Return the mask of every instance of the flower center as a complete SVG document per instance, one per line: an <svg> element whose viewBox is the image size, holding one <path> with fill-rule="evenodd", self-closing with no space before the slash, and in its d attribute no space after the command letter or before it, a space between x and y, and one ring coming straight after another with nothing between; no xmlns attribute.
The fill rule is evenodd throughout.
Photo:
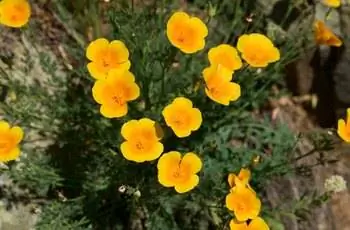
<svg viewBox="0 0 350 230"><path fill-rule="evenodd" d="M109 65L109 61L104 58L102 60L102 64L104 68L109 68L110 64Z"/></svg>
<svg viewBox="0 0 350 230"><path fill-rule="evenodd" d="M115 104L120 105L120 106L125 104L125 99L123 95L121 94L116 94L112 96L112 100Z"/></svg>
<svg viewBox="0 0 350 230"><path fill-rule="evenodd" d="M142 142L140 141L139 140L136 144L136 148L141 151L143 151L145 148Z"/></svg>
<svg viewBox="0 0 350 230"><path fill-rule="evenodd" d="M244 212L246 209L245 205L242 203L238 203L237 206L237 211Z"/></svg>

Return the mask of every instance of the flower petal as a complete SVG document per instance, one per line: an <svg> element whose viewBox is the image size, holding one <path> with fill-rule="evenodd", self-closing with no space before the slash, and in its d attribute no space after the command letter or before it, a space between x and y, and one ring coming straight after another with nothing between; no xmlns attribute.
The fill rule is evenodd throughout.
<svg viewBox="0 0 350 230"><path fill-rule="evenodd" d="M11 128L10 131L11 134L16 144L20 143L20 142L23 138L24 134L22 129L20 127L16 126L15 126Z"/></svg>
<svg viewBox="0 0 350 230"><path fill-rule="evenodd" d="M208 33L208 29L204 22L199 18L197 17L191 17L189 23L190 23L192 28L196 31L196 35L201 38L203 38L207 37Z"/></svg>
<svg viewBox="0 0 350 230"><path fill-rule="evenodd" d="M183 193L187 192L191 190L197 186L199 182L199 177L196 175L192 175L190 178L182 183L178 184L175 185L175 190L179 193Z"/></svg>
<svg viewBox="0 0 350 230"><path fill-rule="evenodd" d="M263 219L259 217L258 217L254 219L249 223L249 229L254 230L267 230L271 229L269 227Z"/></svg>
<svg viewBox="0 0 350 230"><path fill-rule="evenodd" d="M199 129L202 123L202 115L200 110L196 108L192 108L194 109L191 109L191 121L192 131L195 131Z"/></svg>
<svg viewBox="0 0 350 230"><path fill-rule="evenodd" d="M162 153L164 149L164 148L163 144L159 142L157 142L153 144L152 148L148 151L143 153L143 156L146 161L151 161L156 159L159 158L159 157Z"/></svg>
<svg viewBox="0 0 350 230"><path fill-rule="evenodd" d="M146 160L142 154L140 154L140 152L136 150L134 144L129 141L126 141L122 143L120 147L122 155L123 155L127 160L132 161L139 163L145 162Z"/></svg>
<svg viewBox="0 0 350 230"><path fill-rule="evenodd" d="M240 222L234 219L233 218L230 222L230 230L247 230L249 229L247 223L248 222ZM261 229L257 229L255 230L259 230Z"/></svg>
<svg viewBox="0 0 350 230"><path fill-rule="evenodd" d="M119 40L113 40L109 45L109 49L112 60L117 63L122 63L128 61L129 57L129 52L127 48L123 42Z"/></svg>
<svg viewBox="0 0 350 230"><path fill-rule="evenodd" d="M107 39L103 38L99 38L91 42L88 46L86 52L86 56L89 60L94 61L99 60L104 52L108 50L109 42Z"/></svg>
<svg viewBox="0 0 350 230"><path fill-rule="evenodd" d="M108 70L100 65L99 63L94 62L90 62L89 64L88 62L87 68L91 76L96 79L106 79L108 75Z"/></svg>
<svg viewBox="0 0 350 230"><path fill-rule="evenodd" d="M116 105L111 106L111 105L106 104L102 104L100 109L100 113L107 118L117 118L122 117L126 115L128 111L128 107L127 104L124 104L120 106Z"/></svg>
<svg viewBox="0 0 350 230"><path fill-rule="evenodd" d="M201 169L202 167L202 163L201 159L194 153L191 152L187 153L186 153L181 161L181 168L183 164L188 170L189 168L189 173L194 174L198 173Z"/></svg>
<svg viewBox="0 0 350 230"><path fill-rule="evenodd" d="M181 153L176 151L170 151L172 152L165 153L160 157L158 161L157 166L159 173L162 172L166 172L170 167L171 169L174 165L178 166L180 165L181 157Z"/></svg>
<svg viewBox="0 0 350 230"><path fill-rule="evenodd" d="M0 162L6 162L10 161L15 160L19 157L20 153L20 149L17 147L14 148L8 152L6 153L0 153Z"/></svg>
<svg viewBox="0 0 350 230"><path fill-rule="evenodd" d="M92 89L92 94L94 99L97 103L102 104L107 101L108 93L108 86L105 81L101 80L96 80Z"/></svg>
<svg viewBox="0 0 350 230"><path fill-rule="evenodd" d="M135 135L135 131L138 126L138 121L136 120L130 120L122 125L121 132L122 137L127 140L132 140Z"/></svg>
<svg viewBox="0 0 350 230"><path fill-rule="evenodd" d="M10 128L10 127L9 123L4 121L0 121L0 132L5 132L9 130Z"/></svg>

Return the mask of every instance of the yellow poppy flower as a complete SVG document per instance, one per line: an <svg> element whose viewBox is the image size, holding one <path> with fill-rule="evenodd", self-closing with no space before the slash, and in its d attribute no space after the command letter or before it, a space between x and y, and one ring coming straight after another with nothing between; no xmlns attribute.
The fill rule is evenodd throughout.
<svg viewBox="0 0 350 230"><path fill-rule="evenodd" d="M348 108L347 111L346 123L344 119L339 119L338 121L338 125L337 132L340 137L346 142L350 142L350 108Z"/></svg>
<svg viewBox="0 0 350 230"><path fill-rule="evenodd" d="M159 183L166 187L175 187L176 192L180 193L184 193L190 191L199 184L199 178L196 174L200 171L202 167L202 163L200 158L196 154L191 152L185 154L181 159L181 153L176 151L172 151L162 155L158 161L157 167L158 169L158 177Z"/></svg>
<svg viewBox="0 0 350 230"><path fill-rule="evenodd" d="M142 162L155 160L160 156L163 151L163 144L158 141L162 138L161 137L158 132L159 128L153 120L147 118L143 118L139 120L131 120L122 125L121 134L126 141L121 144L121 152L124 157L128 160L140 163Z"/></svg>
<svg viewBox="0 0 350 230"><path fill-rule="evenodd" d="M249 224L246 222L239 222L236 220L231 220L230 223L230 230L267 230L271 229L269 227L263 219L259 217L257 217L249 222Z"/></svg>
<svg viewBox="0 0 350 230"><path fill-rule="evenodd" d="M223 67L217 66L211 66L205 69L202 72L206 85L205 91L207 96L212 100L220 104L225 105L229 105L230 101L234 101L238 99L241 94L241 90L240 85L232 82L230 82L232 78L232 72L227 69Z"/></svg>
<svg viewBox="0 0 350 230"><path fill-rule="evenodd" d="M27 24L29 20L31 13L31 8L27 0L3 0L1 1L0 2L0 23L6 26L17 28L21 27Z"/></svg>
<svg viewBox="0 0 350 230"><path fill-rule="evenodd" d="M242 53L242 57L250 66L255 67L266 67L270 63L277 62L280 58L280 53L278 49L274 45L270 39L264 35L257 33L250 34L244 34L238 38L237 49Z"/></svg>
<svg viewBox="0 0 350 230"><path fill-rule="evenodd" d="M127 48L123 42L119 40L115 40L111 42L104 38L100 38L91 42L87 48L86 52L86 56L91 62L87 66L89 72L93 78L98 79L104 79L108 76L108 72L113 69L120 69L129 70L131 65L129 58L129 52Z"/></svg>
<svg viewBox="0 0 350 230"><path fill-rule="evenodd" d="M108 74L107 80L97 80L94 84L92 89L93 97L97 103L101 104L100 111L102 115L108 118L117 118L127 115L128 109L127 102L134 100L138 98L140 94L140 90L138 86L135 82L135 79L132 73L127 70L111 70Z"/></svg>
<svg viewBox="0 0 350 230"><path fill-rule="evenodd" d="M232 71L239 70L242 66L242 62L238 54L237 49L227 44L222 44L218 46L210 49L208 53L208 58L211 66L212 65L221 65L226 68Z"/></svg>
<svg viewBox="0 0 350 230"><path fill-rule="evenodd" d="M323 0L323 4L324 4L330 7L336 8L340 6L341 4L341 0Z"/></svg>
<svg viewBox="0 0 350 230"><path fill-rule="evenodd" d="M176 97L171 104L167 106L163 109L162 114L164 118L167 125L174 131L175 135L181 138L186 137L190 135L192 131L198 130L202 122L202 116L200 110L196 108L193 108L193 104L189 99L182 97Z"/></svg>
<svg viewBox="0 0 350 230"><path fill-rule="evenodd" d="M20 143L23 138L23 130L19 127L18 126L10 127L9 123L8 123L4 121L0 121L0 162L6 162L17 159L19 157L20 153L20 149L18 148L18 144Z"/></svg>
<svg viewBox="0 0 350 230"><path fill-rule="evenodd" d="M190 17L187 13L183 12L175 12L170 18L167 23L167 31L166 29L167 36L171 44L179 49L183 52L188 54L198 52L196 51L202 50L205 46L205 38L208 34L208 30L206 25L197 17Z"/></svg>
<svg viewBox="0 0 350 230"><path fill-rule="evenodd" d="M232 190L231 191L226 197L226 205L228 209L234 212L234 214L238 221L245 221L249 219L253 219L257 217L259 214L261 207L261 202L254 192L247 188L242 186L237 186L236 189Z"/></svg>
<svg viewBox="0 0 350 230"><path fill-rule="evenodd" d="M254 191L249 184L249 182L251 177L251 173L249 169L242 168L237 176L234 173L230 173L228 177L228 182L231 189L235 189L236 186L242 186L246 187L251 190L255 195L255 191Z"/></svg>
<svg viewBox="0 0 350 230"><path fill-rule="evenodd" d="M342 45L342 41L329 29L323 21L317 20L314 23L314 31L316 43L320 45L325 45L338 47Z"/></svg>

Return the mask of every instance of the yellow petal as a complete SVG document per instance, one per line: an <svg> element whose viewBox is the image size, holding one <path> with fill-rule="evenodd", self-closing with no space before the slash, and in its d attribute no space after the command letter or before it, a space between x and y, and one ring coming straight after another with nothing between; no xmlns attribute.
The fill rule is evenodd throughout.
<svg viewBox="0 0 350 230"><path fill-rule="evenodd" d="M233 219L230 222L230 230L251 230L248 227L247 223L245 222L238 222L237 220Z"/></svg>
<svg viewBox="0 0 350 230"><path fill-rule="evenodd" d="M202 163L201 159L194 153L190 152L185 154L181 162L181 166L179 167L182 167L182 165L185 165L186 168L189 169L189 173L194 174L198 173L201 169L202 167Z"/></svg>
<svg viewBox="0 0 350 230"><path fill-rule="evenodd" d="M187 54L192 54L203 49L204 49L205 45L205 40L203 39L199 39L191 43L186 45L182 45L181 47L178 47L181 51Z"/></svg>
<svg viewBox="0 0 350 230"><path fill-rule="evenodd" d="M129 52L127 48L123 42L119 40L115 40L110 43L109 48L114 60L119 63L127 61L129 58Z"/></svg>
<svg viewBox="0 0 350 230"><path fill-rule="evenodd" d="M263 219L259 217L258 217L254 219L249 223L249 230L267 230L271 229L269 227Z"/></svg>
<svg viewBox="0 0 350 230"><path fill-rule="evenodd" d="M138 126L138 121L136 120L130 120L122 125L121 132L122 137L127 140L132 140L135 135L135 130Z"/></svg>
<svg viewBox="0 0 350 230"><path fill-rule="evenodd" d="M244 168L243 167L240 171L238 176L241 181L245 184L247 185L251 177L251 173L249 169Z"/></svg>
<svg viewBox="0 0 350 230"><path fill-rule="evenodd" d="M250 40L250 36L246 34L241 35L238 39L237 44L237 48L240 52L244 52L245 49L247 45L249 45Z"/></svg>
<svg viewBox="0 0 350 230"><path fill-rule="evenodd" d="M120 147L122 155L123 155L127 160L132 161L139 163L145 162L146 160L139 151L136 151L135 148L134 144L129 141L126 141L122 143Z"/></svg>
<svg viewBox="0 0 350 230"><path fill-rule="evenodd" d="M189 129L181 129L177 128L177 129L174 128L172 129L176 136L180 138L182 138L187 137L191 135L191 130Z"/></svg>
<svg viewBox="0 0 350 230"><path fill-rule="evenodd" d="M87 68L91 76L96 79L100 79L103 80L107 78L108 74L108 70L100 65L99 63L94 62L90 62L89 64L88 62Z"/></svg>
<svg viewBox="0 0 350 230"><path fill-rule="evenodd" d="M94 84L93 88L92 89L92 94L94 99L97 103L102 104L107 101L106 99L108 95L107 92L108 91L107 89L108 87L105 81L101 80L97 80Z"/></svg>
<svg viewBox="0 0 350 230"><path fill-rule="evenodd" d="M94 61L98 61L101 57L102 54L108 50L109 42L107 39L103 38L99 38L91 42L88 46L86 52L86 56L89 60Z"/></svg>
<svg viewBox="0 0 350 230"><path fill-rule="evenodd" d="M127 114L128 110L127 104L124 104L120 106L116 105L110 106L112 105L103 104L100 109L100 113L107 118L119 118L124 116Z"/></svg>
<svg viewBox="0 0 350 230"><path fill-rule="evenodd" d="M134 76L130 71L123 69L112 69L108 72L108 76L107 81L111 84L118 84L120 80L124 80L128 82L133 82L135 81L135 77Z"/></svg>
<svg viewBox="0 0 350 230"><path fill-rule="evenodd" d="M16 126L15 126L11 128L10 131L11 134L16 144L20 143L20 142L23 138L24 134L22 129L20 127Z"/></svg>
<svg viewBox="0 0 350 230"><path fill-rule="evenodd" d="M340 6L341 5L341 1L339 0L323 0L323 3L328 6L331 7L336 8Z"/></svg>
<svg viewBox="0 0 350 230"><path fill-rule="evenodd" d="M17 147L14 148L8 152L6 153L0 153L0 162L6 162L10 161L15 160L19 157L20 153L20 149Z"/></svg>
<svg viewBox="0 0 350 230"><path fill-rule="evenodd" d="M202 123L202 115L200 110L196 108L192 108L194 109L191 109L191 117L192 125L191 123L192 129L192 131L195 131L199 129Z"/></svg>
<svg viewBox="0 0 350 230"><path fill-rule="evenodd" d="M158 181L162 186L167 187L174 187L175 183L171 174L169 174L173 172L169 172L165 170L163 171L158 172Z"/></svg>
<svg viewBox="0 0 350 230"><path fill-rule="evenodd" d="M210 49L208 53L208 58L211 66L212 65L221 65L230 70L233 71L240 69L242 66L242 62L238 54L237 50L233 47L229 45L225 44L222 44L218 46Z"/></svg>
<svg viewBox="0 0 350 230"><path fill-rule="evenodd" d="M231 188L234 187L235 183L235 181L236 175L234 173L230 173L228 176L228 183Z"/></svg>
<svg viewBox="0 0 350 230"><path fill-rule="evenodd" d="M172 103L178 105L186 107L192 108L193 104L192 105L192 101L184 97L178 97L174 99Z"/></svg>
<svg viewBox="0 0 350 230"><path fill-rule="evenodd" d="M162 153L164 149L163 143L157 142L153 144L152 148L148 151L143 152L143 156L145 161L151 161L157 159Z"/></svg>
<svg viewBox="0 0 350 230"><path fill-rule="evenodd" d="M170 151L172 152L164 153L159 159L157 165L157 167L159 171L159 173L164 172L166 172L170 167L171 169L174 165L178 166L180 165L181 157L181 153L176 151Z"/></svg>
<svg viewBox="0 0 350 230"><path fill-rule="evenodd" d="M198 37L205 38L208 34L208 29L207 27L202 20L197 17L191 17L190 20L191 27L195 30L195 32Z"/></svg>
<svg viewBox="0 0 350 230"><path fill-rule="evenodd" d="M196 175L192 175L189 179L181 183L175 185L175 188L176 192L180 193L184 193L189 191L191 190L197 186L199 182L199 177Z"/></svg>
<svg viewBox="0 0 350 230"><path fill-rule="evenodd" d="M9 123L8 123L4 121L0 121L0 132L4 132L9 130L10 128L10 127Z"/></svg>

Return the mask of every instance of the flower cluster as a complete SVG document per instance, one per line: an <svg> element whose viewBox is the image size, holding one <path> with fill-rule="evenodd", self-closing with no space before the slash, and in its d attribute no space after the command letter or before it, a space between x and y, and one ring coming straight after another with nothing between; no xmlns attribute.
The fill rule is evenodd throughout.
<svg viewBox="0 0 350 230"><path fill-rule="evenodd" d="M261 206L261 202L256 193L249 184L249 182L251 175L250 170L242 168L238 175L231 173L228 177L228 182L230 186L230 191L226 198L226 207L231 211L232 211L235 217L230 223L230 230L239 230L244 229L249 230L253 230L257 229L262 230L268 230L269 228L263 219L259 217Z"/></svg>
<svg viewBox="0 0 350 230"><path fill-rule="evenodd" d="M0 1L0 24L2 24L6 26L15 28L19 28L27 24L29 20L31 13L31 8L27 0L4 0Z"/></svg>
<svg viewBox="0 0 350 230"><path fill-rule="evenodd" d="M0 121L0 162L6 162L17 159L19 157L20 153L20 149L18 148L18 144L20 143L23 138L23 131L20 127L16 126L10 127L10 124L4 121Z"/></svg>
<svg viewBox="0 0 350 230"><path fill-rule="evenodd" d="M0 23L6 26L15 28L19 28L27 24L29 20L31 13L31 9L30 5L27 0L2 0L0 3ZM18 158L20 154L20 150L18 146L22 140L24 135L23 131L20 127L16 126L11 127L9 123L0 119L0 162L8 162L14 160Z"/></svg>
<svg viewBox="0 0 350 230"><path fill-rule="evenodd" d="M163 137L163 131L159 123L148 118L142 118L138 120L130 120L123 124L120 132L125 141L120 145L120 150L125 159L139 163L159 159L157 165L159 183L166 187L173 187L179 193L189 192L199 184L199 173L202 167L202 162L196 153L188 152L183 155L177 151L164 152L164 147L161 141ZM127 46L120 40L109 41L103 38L99 38L88 45L86 52L86 56L89 60L87 68L91 76L96 80L92 89L93 98L100 106L100 113L107 118L119 118L128 114L128 103L140 97L140 89L137 83L137 78L130 71L131 65ZM242 58L249 66L261 68L280 59L280 52L267 37L261 34L243 34L238 40L237 48L227 44L221 44L208 50L209 66L202 71L205 84L205 93L212 100L223 105L228 105L239 98L241 94L241 87L236 83L232 82L234 72L242 68L244 64ZM202 20L196 17L192 17L184 12L175 12L169 19L166 26L166 34L171 44L186 54L192 54L205 48L205 40L208 35L208 28ZM194 132L200 129L203 119L201 111L197 108L190 99L183 97L177 97L162 109L162 115L166 124L179 139L189 137ZM232 192L227 198L239 221L246 221L258 216L260 208L260 201L256 196L254 191L249 187L248 182L243 182L244 186L234 186L233 182L238 184L238 179L232 179ZM231 205L231 200L243 200L248 197L247 209L252 210L245 213ZM259 225L261 219L257 219L247 226Z"/></svg>
<svg viewBox="0 0 350 230"><path fill-rule="evenodd" d="M210 66L204 69L202 73L206 86L205 91L207 96L212 100L223 105L229 105L231 101L235 101L241 96L241 87L236 83L232 82L234 72L238 70L243 66L242 61L237 51L241 52L242 59L246 61L251 67L266 67L269 63L273 63L280 59L280 55L279 51L267 37L261 34L254 33L250 34L245 34L239 37L237 45L237 49L229 44L222 44L212 48L209 50L208 55Z"/></svg>

